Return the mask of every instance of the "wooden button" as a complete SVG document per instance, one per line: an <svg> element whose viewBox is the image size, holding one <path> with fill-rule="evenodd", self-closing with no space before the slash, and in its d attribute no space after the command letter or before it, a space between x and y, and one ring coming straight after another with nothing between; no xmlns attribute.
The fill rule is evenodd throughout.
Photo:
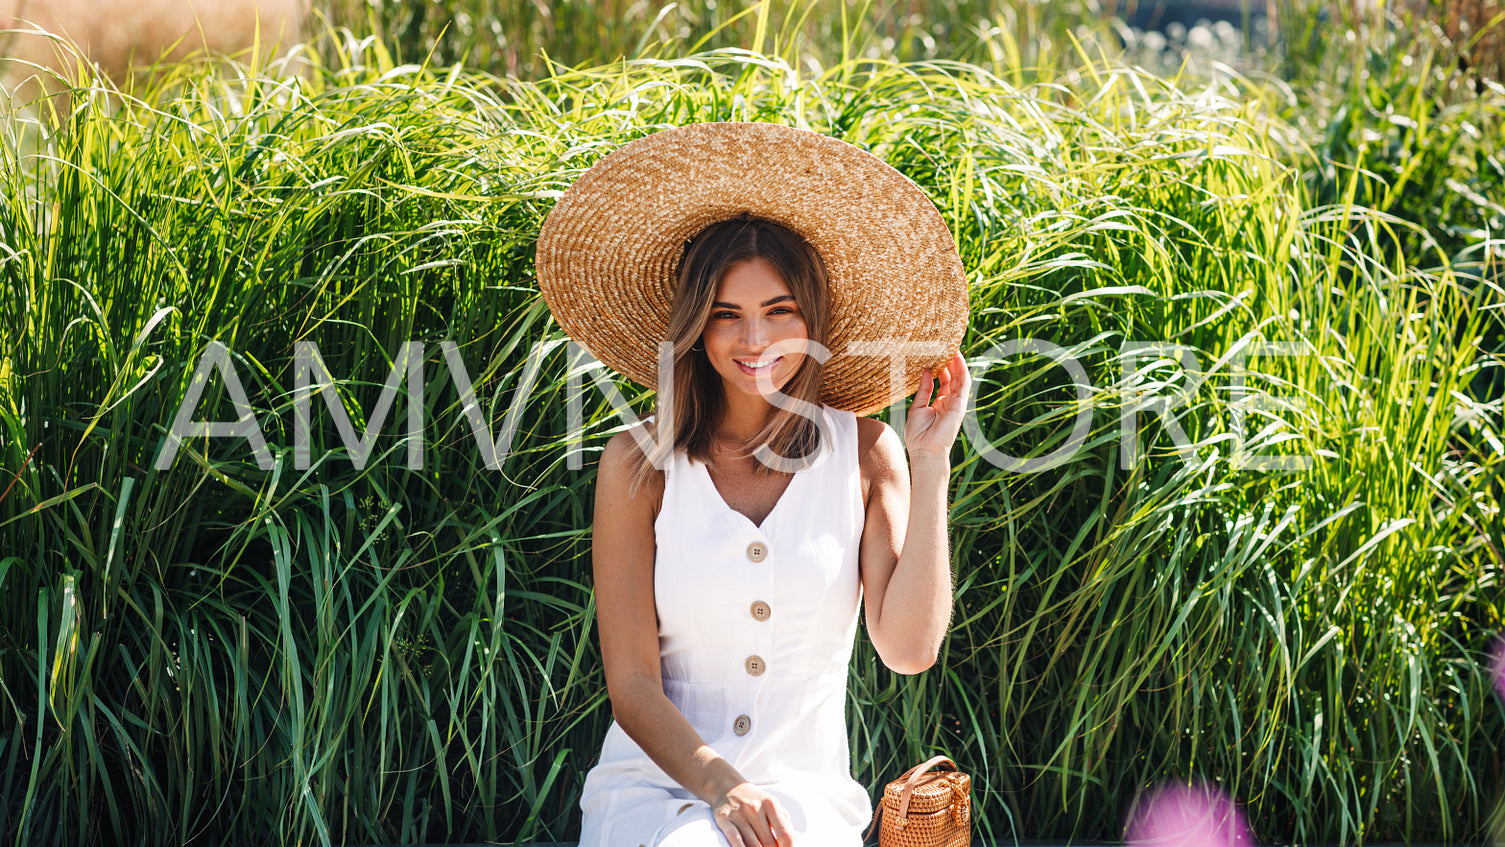
<svg viewBox="0 0 1505 847"><path fill-rule="evenodd" d="M759 621L765 621L771 616L771 609L764 601L755 601L751 606L750 610L753 617Z"/></svg>
<svg viewBox="0 0 1505 847"><path fill-rule="evenodd" d="M750 730L751 726L751 722L749 717L745 715L740 715L734 720L733 729L734 733L738 736L745 736Z"/></svg>
<svg viewBox="0 0 1505 847"><path fill-rule="evenodd" d="M755 541L749 544L746 549L746 553L749 560L755 563L759 563L765 560L768 552L768 547L764 543Z"/></svg>
<svg viewBox="0 0 1505 847"><path fill-rule="evenodd" d="M759 676L763 674L766 669L766 663L762 658L756 655L752 655L747 658L745 662L746 672L753 676Z"/></svg>

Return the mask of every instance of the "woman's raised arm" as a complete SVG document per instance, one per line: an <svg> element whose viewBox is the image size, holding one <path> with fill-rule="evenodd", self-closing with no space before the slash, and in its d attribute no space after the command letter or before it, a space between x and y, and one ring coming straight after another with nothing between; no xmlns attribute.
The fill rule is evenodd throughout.
<svg viewBox="0 0 1505 847"><path fill-rule="evenodd" d="M714 819L732 847L768 847L791 844L788 817L773 798L746 781L729 762L707 744L663 692L653 577L656 544L653 523L664 492L661 475L635 493L631 488L632 467L631 452L639 450L628 432L614 435L603 452L597 477L592 544L597 623L606 679L614 720L668 776L712 806Z"/></svg>
<svg viewBox="0 0 1505 847"><path fill-rule="evenodd" d="M905 443L902 447L894 431L878 422L864 419L859 442L862 452L862 472L866 485L866 513L861 550L864 609L869 636L884 663L897 673L916 674L933 666L950 621L953 592L948 540L947 507L951 451L967 406L970 376L959 352L934 378L927 370L907 419Z"/></svg>

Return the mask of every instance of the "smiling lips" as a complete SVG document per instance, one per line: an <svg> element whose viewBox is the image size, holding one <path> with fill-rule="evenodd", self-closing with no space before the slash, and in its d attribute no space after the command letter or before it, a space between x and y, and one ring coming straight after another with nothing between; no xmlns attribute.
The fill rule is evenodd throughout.
<svg viewBox="0 0 1505 847"><path fill-rule="evenodd" d="M740 370L749 375L753 375L762 370L766 370L777 364L784 357L780 356L772 359L764 360L755 360L749 361L738 359L734 359Z"/></svg>

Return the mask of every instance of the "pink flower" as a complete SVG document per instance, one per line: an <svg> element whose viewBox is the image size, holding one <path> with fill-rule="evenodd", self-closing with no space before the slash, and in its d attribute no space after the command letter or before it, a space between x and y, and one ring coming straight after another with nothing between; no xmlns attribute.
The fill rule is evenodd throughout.
<svg viewBox="0 0 1505 847"><path fill-rule="evenodd" d="M1490 676L1498 696L1505 700L1505 636L1497 636L1491 652Z"/></svg>
<svg viewBox="0 0 1505 847"><path fill-rule="evenodd" d="M1238 805L1220 789L1201 783L1189 785L1173 784L1160 786L1141 799L1132 810L1125 834L1125 843L1131 847L1253 847L1255 841Z"/></svg>

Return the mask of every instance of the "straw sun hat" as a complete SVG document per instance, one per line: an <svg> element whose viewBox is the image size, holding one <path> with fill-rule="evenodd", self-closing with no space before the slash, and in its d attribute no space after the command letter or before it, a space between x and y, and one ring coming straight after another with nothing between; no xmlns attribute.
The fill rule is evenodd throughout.
<svg viewBox="0 0 1505 847"><path fill-rule="evenodd" d="M953 240L937 209L915 184L883 161L851 144L806 130L765 123L705 123L666 130L632 141L600 160L562 196L543 224L536 251L540 289L560 327L602 362L640 384L656 388L657 344L666 338L679 264L687 242L710 224L743 214L770 220L805 238L822 255L829 281L831 359L823 366L822 401L863 415L883 408L917 389L920 368L940 366L958 349L968 318L966 277ZM889 352L895 340L932 343L948 352L907 359L903 394L891 393ZM852 343L867 344L864 355L851 355Z"/></svg>

